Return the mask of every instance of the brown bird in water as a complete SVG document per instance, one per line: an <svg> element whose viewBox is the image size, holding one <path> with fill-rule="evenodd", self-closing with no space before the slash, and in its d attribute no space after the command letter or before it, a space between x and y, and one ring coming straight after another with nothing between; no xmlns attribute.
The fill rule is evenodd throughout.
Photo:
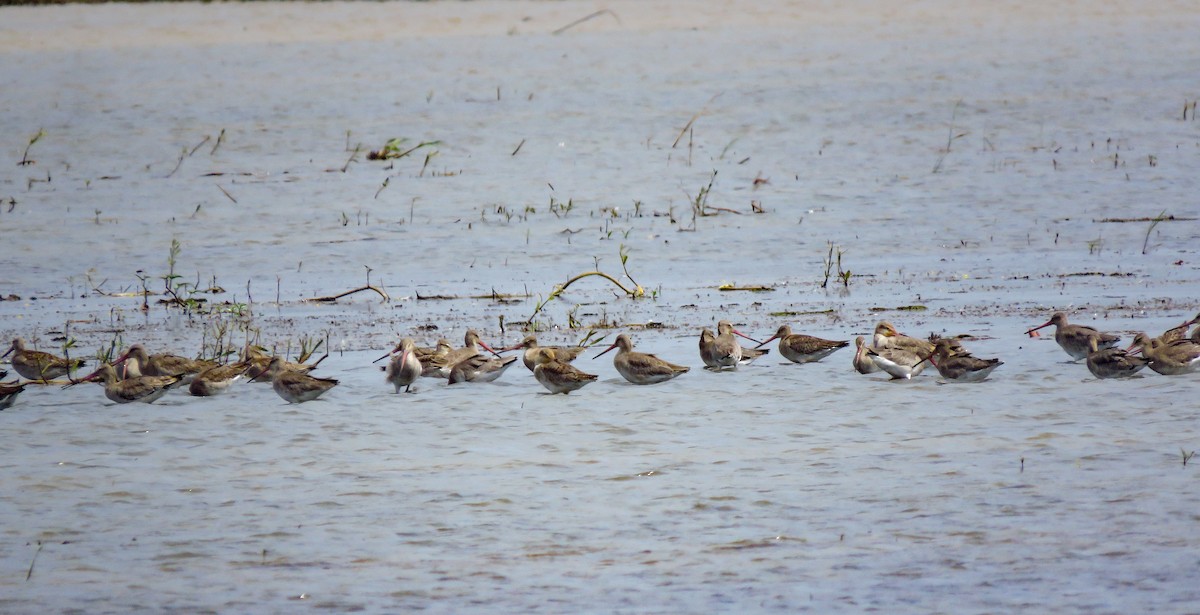
<svg viewBox="0 0 1200 615"><path fill-rule="evenodd" d="M597 375L585 373L572 365L558 360L558 351L552 348L542 347L534 352L535 360L534 377L552 394L567 394L597 380Z"/></svg>
<svg viewBox="0 0 1200 615"><path fill-rule="evenodd" d="M80 359L65 359L42 351L26 349L23 338L16 338L7 352L1 358L13 354L12 363L13 369L21 376L30 380L45 381L50 380L66 375L71 371L84 366L84 361Z"/></svg>
<svg viewBox="0 0 1200 615"><path fill-rule="evenodd" d="M338 384L338 380L329 378L316 378L287 367L287 363L282 357L276 356L270 360L265 375L269 375L275 392L282 398L290 403L303 403L317 398Z"/></svg>
<svg viewBox="0 0 1200 615"><path fill-rule="evenodd" d="M523 364L531 371L535 370L537 351L541 348L548 348L554 351L555 360L564 363L571 363L587 349L581 346L539 346L538 341L535 335L528 335L520 342L514 345L500 349L500 352L519 349L524 349L522 356Z"/></svg>
<svg viewBox="0 0 1200 615"><path fill-rule="evenodd" d="M104 384L105 396L113 402L121 404L135 402L151 403L161 397L170 389L180 384L183 376L137 376L130 374L124 379L119 378L113 365L104 362L98 370L80 380L89 381L99 378ZM130 370L136 370L138 366L136 358L131 358L129 364Z"/></svg>
<svg viewBox="0 0 1200 615"><path fill-rule="evenodd" d="M1064 351L1075 360L1083 359L1088 357L1092 339L1095 340L1097 348L1101 350L1114 347L1120 338L1115 335L1100 332L1094 328L1081 325L1068 324L1066 315L1062 312L1055 312L1048 322L1025 331L1028 336L1038 330L1052 325L1056 327L1055 340Z"/></svg>
<svg viewBox="0 0 1200 615"><path fill-rule="evenodd" d="M794 363L806 363L819 361L836 351L850 344L846 341L829 340L802 334L793 334L789 325L781 325L775 334L759 345L763 345L775 339L779 340L778 349L781 355Z"/></svg>
<svg viewBox="0 0 1200 615"><path fill-rule="evenodd" d="M926 357L933 352L934 346L931 342L899 333L889 321L880 321L875 328L873 338L873 349L896 348L907 350Z"/></svg>
<svg viewBox="0 0 1200 615"><path fill-rule="evenodd" d="M423 367L417 356L415 342L410 338L403 338L398 347L398 353L394 352L386 368L385 381L393 385L396 393L400 392L401 387L404 387L406 392L411 392L411 385L423 374Z"/></svg>
<svg viewBox="0 0 1200 615"><path fill-rule="evenodd" d="M113 362L114 366L122 364L131 358L136 359L142 375L149 376L179 376L189 383L195 375L205 370L219 366L216 362L204 360L193 359L171 354L149 354L141 343L131 345L123 355Z"/></svg>
<svg viewBox="0 0 1200 615"><path fill-rule="evenodd" d="M225 392L237 381L244 378L251 366L249 362L245 361L226 365L219 365L205 370L194 376L189 385L189 393L194 396L214 396Z"/></svg>
<svg viewBox="0 0 1200 615"><path fill-rule="evenodd" d="M629 382L640 385L661 383L674 378L689 371L688 367L670 363L659 358L652 354L641 353L633 351L633 344L630 337L622 332L613 344L592 359L598 358L614 349L619 349L613 361L615 369Z"/></svg>
<svg viewBox="0 0 1200 615"><path fill-rule="evenodd" d="M1149 359L1132 355L1119 348L1100 348L1098 336L1088 337L1089 351L1085 360L1089 371L1099 379L1118 378L1131 377L1151 363Z"/></svg>
<svg viewBox="0 0 1200 615"><path fill-rule="evenodd" d="M10 382L6 383L0 383L0 410L6 409L12 406L15 402L16 398L24 389L25 385L15 382Z"/></svg>
<svg viewBox="0 0 1200 615"><path fill-rule="evenodd" d="M942 338L937 341L933 352L929 358L941 376L948 382L979 382L985 379L998 367L1004 363L998 359L980 359L973 356L961 346L957 339Z"/></svg>
<svg viewBox="0 0 1200 615"><path fill-rule="evenodd" d="M478 347L482 347L494 355L498 356L495 350L482 341L478 333L473 330L468 330L464 336L464 347L451 350L443 355L431 358L428 363L435 368L430 375L437 377L450 378L453 368L464 361L480 354ZM423 367L427 364L423 361Z"/></svg>
<svg viewBox="0 0 1200 615"><path fill-rule="evenodd" d="M1150 361L1149 367L1157 373L1165 375L1178 375L1192 373L1200 370L1200 342L1195 342L1186 338L1177 339L1170 342L1162 342L1160 338L1150 338L1146 333L1138 333L1135 337L1133 344L1126 351L1134 352L1140 348L1141 355Z"/></svg>
<svg viewBox="0 0 1200 615"><path fill-rule="evenodd" d="M271 362L275 357L266 353L264 349L258 346L247 344L242 353L242 362L249 362L249 367L246 374L250 382L259 383L271 383L272 379L268 372ZM283 360L281 369L307 375L318 366L320 360L312 364L299 363Z"/></svg>

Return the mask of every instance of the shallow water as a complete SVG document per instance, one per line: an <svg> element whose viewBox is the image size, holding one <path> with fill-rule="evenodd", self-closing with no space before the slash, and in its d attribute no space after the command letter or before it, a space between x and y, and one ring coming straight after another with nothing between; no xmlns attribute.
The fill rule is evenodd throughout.
<svg viewBox="0 0 1200 615"><path fill-rule="evenodd" d="M1183 100L1195 100L1196 10L1185 5L1055 9L926 3L853 16L769 1L725 19L717 2L656 22L623 5L558 37L545 33L594 10L589 4L237 5L158 7L5 8L1 103L7 165L0 165L1 224L0 287L4 337L20 335L58 352L64 327L84 356L114 340L194 354L218 321L293 354L301 336L329 339L334 351L319 370L343 383L318 402L288 407L266 386L246 385L209 400L173 394L153 405L110 405L95 386L30 388L0 418L7 436L0 444L0 609L6 612L267 611L708 612L714 611L1185 612L1197 602L1194 469L1180 454L1197 448L1195 376L1096 381L1052 342L1020 335L1058 310L1109 331L1157 333L1197 313L1197 203L1200 124L1182 117ZM580 280L536 317L544 344L583 338L568 322L622 324L641 349L693 367L692 373L653 388L625 385L607 357L577 362L601 380L570 396L550 396L518 365L494 385L451 387L423 378L415 395L392 395L372 361L400 335L457 340L472 326L492 345L516 342L537 301L570 276L596 267L619 276L624 245L630 274L654 297L632 302L599 278ZM847 349L816 365L784 365L775 353L733 374L701 371L695 334L725 317L762 339L785 321L803 333L850 340L886 317L911 335L972 333L975 354L1006 361L988 382L945 386L932 375L902 384L853 373ZM246 318L189 316L118 293L138 288L137 270L160 288L172 237L181 243L175 273L227 289L206 299L247 304ZM398 137L441 141L423 174L424 153L387 164L350 153ZM363 285L367 266L393 300L360 293L329 306L299 301ZM830 241L852 274L848 288L820 288ZM462 22L413 33L407 11L444 16L463 10ZM693 219L690 202L717 171L707 205L733 210ZM359 23L363 10L401 25L381 34ZM1107 224L1105 218L1152 218L1164 211L1182 220ZM773 286L771 292L719 292L721 283ZM503 301L467 298L494 292L532 295ZM14 166L39 128L30 166Z"/></svg>

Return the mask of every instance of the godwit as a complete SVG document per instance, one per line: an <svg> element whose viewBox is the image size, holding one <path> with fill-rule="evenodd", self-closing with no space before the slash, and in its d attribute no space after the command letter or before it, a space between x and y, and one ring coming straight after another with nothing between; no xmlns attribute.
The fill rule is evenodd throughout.
<svg viewBox="0 0 1200 615"><path fill-rule="evenodd" d="M910 351L922 356L928 356L933 350L933 344L928 341L916 338L899 333L889 321L880 321L874 329L873 342L873 349L890 348L896 348Z"/></svg>
<svg viewBox="0 0 1200 615"><path fill-rule="evenodd" d="M926 358L919 355L915 352L901 348L866 348L865 355L872 360L878 368L887 373L894 379L910 379L920 374L924 369L927 362Z"/></svg>
<svg viewBox="0 0 1200 615"><path fill-rule="evenodd" d="M853 367L861 374L869 374L879 371L879 368L867 353L870 347L865 344L865 340L861 335L855 338L856 351L853 358Z"/></svg>
<svg viewBox="0 0 1200 615"><path fill-rule="evenodd" d="M1150 363L1149 359L1132 355L1119 348L1100 348L1098 336L1088 337L1089 351L1086 357L1086 364L1090 372L1099 379L1114 378L1123 378L1132 376L1144 368Z"/></svg>
<svg viewBox="0 0 1200 615"><path fill-rule="evenodd" d="M629 336L623 333L619 335L614 343L605 350L592 358L597 358L616 348L618 352L613 361L615 369L629 382L640 385L660 383L669 380L689 371L688 367L673 364L658 358L653 355L633 351L633 344Z"/></svg>
<svg viewBox="0 0 1200 615"><path fill-rule="evenodd" d="M7 409L13 405L18 394L24 390L25 385L15 382L0 383L0 410Z"/></svg>
<svg viewBox="0 0 1200 615"><path fill-rule="evenodd" d="M214 361L198 360L170 354L149 354L141 343L130 346L124 354L115 361L113 365L119 365L131 358L135 358L143 376L180 376L189 383L194 375L207 369L218 366Z"/></svg>
<svg viewBox="0 0 1200 615"><path fill-rule="evenodd" d="M1167 375L1176 375L1192 373L1200 370L1200 343L1184 338L1165 343L1157 338L1150 338L1144 333L1138 333L1135 337L1133 344L1127 351L1132 351L1136 348L1140 348L1142 356L1149 360L1149 368L1160 374Z"/></svg>
<svg viewBox="0 0 1200 615"><path fill-rule="evenodd" d="M477 354L455 364L451 369L447 380L450 385L462 382L471 382L478 383L491 382L499 378L505 370L516 362L517 357L492 357L482 354Z"/></svg>
<svg viewBox="0 0 1200 615"><path fill-rule="evenodd" d="M422 376L427 377L438 377L444 379L448 377L448 369L445 369L438 361L450 353L453 349L448 340L441 338L436 343L435 347L417 347L415 355L422 365Z"/></svg>
<svg viewBox="0 0 1200 615"><path fill-rule="evenodd" d="M1095 339L1097 347L1101 350L1114 347L1120 338L1115 335L1100 332L1091 327L1079 325L1068 324L1066 315L1062 312L1056 312L1046 323L1028 330L1025 334L1029 335L1038 330L1052 325L1056 327L1055 340L1062 349L1075 360L1083 359L1088 357L1091 340Z"/></svg>
<svg viewBox="0 0 1200 615"><path fill-rule="evenodd" d="M410 338L404 338L399 345L399 353L393 353L392 358L387 366L385 380L393 385L396 393L400 392L401 387L404 387L406 392L411 392L411 384L417 380L422 374L423 370L422 364L416 355L416 349L415 342Z"/></svg>
<svg viewBox="0 0 1200 615"><path fill-rule="evenodd" d="M246 374L250 382L259 383L272 383L272 378L268 372L270 364L275 357L267 354L264 349L258 346L247 344L242 353L242 361L249 364ZM299 363L283 360L281 369L307 375L316 367L320 360L312 364Z"/></svg>
<svg viewBox="0 0 1200 615"><path fill-rule="evenodd" d="M116 371L112 365L104 362L99 369L80 381L86 381L98 378L103 380L105 396L112 401L121 404L135 402L151 403L161 397L169 390L181 382L183 376L137 376L129 375L124 379L119 379ZM131 359L134 371L136 369L136 359Z"/></svg>
<svg viewBox="0 0 1200 615"><path fill-rule="evenodd" d="M464 336L464 347L452 350L443 355L431 358L428 363L436 367L431 375L445 378L449 378L454 367L465 360L480 354L479 347L481 346L494 355L499 356L492 348L482 341L478 333L473 330L468 330ZM427 362L423 361L423 366Z"/></svg>
<svg viewBox="0 0 1200 615"><path fill-rule="evenodd" d="M1200 313L1195 318L1170 329L1159 335L1157 339L1162 342L1167 343L1182 339L1188 339L1188 330L1191 325L1200 322ZM1196 331L1193 335L1200 341L1200 327Z"/></svg>
<svg viewBox="0 0 1200 615"><path fill-rule="evenodd" d="M716 357L717 351L715 345L717 337L712 331L706 328L702 328L699 343L700 356L707 369L720 370L722 366ZM769 354L770 350L740 346L741 357L738 364L743 365L749 364L763 355Z"/></svg>
<svg viewBox="0 0 1200 615"><path fill-rule="evenodd" d="M226 365L219 365L205 370L194 376L189 386L189 393L194 396L212 396L220 394L228 390L233 383L245 376L250 367L250 362L239 362Z"/></svg>
<svg viewBox="0 0 1200 615"><path fill-rule="evenodd" d="M732 323L727 320L720 320L717 326L717 334L712 345L712 357L718 364L717 370L729 367L736 369L738 365L744 362L746 351L738 342L736 336L752 341L759 345L763 345L759 341L744 334L733 327Z"/></svg>
<svg viewBox="0 0 1200 615"><path fill-rule="evenodd" d="M789 325L781 325L775 334L760 344L764 345L775 339L779 340L778 349L781 355L793 362L798 363L816 362L828 356L834 352L850 344L846 341L835 341L802 334L793 334Z"/></svg>
<svg viewBox="0 0 1200 615"><path fill-rule="evenodd" d="M287 368L285 359L276 355L269 363L266 374L270 376L274 391L282 398L290 403L301 403L315 399L338 384L337 379L325 378L317 378Z"/></svg>
<svg viewBox="0 0 1200 615"><path fill-rule="evenodd" d="M585 347L579 346L539 346L536 336L528 334L520 343L501 349L501 352L509 350L524 349L522 356L523 364L531 371L535 370L537 352L539 348L548 348L554 350L555 361L566 363L572 362L585 351Z"/></svg>
<svg viewBox="0 0 1200 615"><path fill-rule="evenodd" d="M572 365L558 360L558 350L551 348L542 347L537 349L534 355L535 360L534 377L552 394L567 394L597 380L597 375L585 373Z"/></svg>
<svg viewBox="0 0 1200 615"><path fill-rule="evenodd" d="M973 356L968 352L955 340L944 338L936 343L930 361L945 380L949 382L978 382L984 380L998 367L1004 363L998 359L980 359Z"/></svg>
<svg viewBox="0 0 1200 615"><path fill-rule="evenodd" d="M57 378L66 375L71 371L83 366L84 361L79 359L68 360L45 352L26 349L24 339L16 338L7 352L0 359L13 353L12 364L15 371L23 377L30 380L45 381Z"/></svg>

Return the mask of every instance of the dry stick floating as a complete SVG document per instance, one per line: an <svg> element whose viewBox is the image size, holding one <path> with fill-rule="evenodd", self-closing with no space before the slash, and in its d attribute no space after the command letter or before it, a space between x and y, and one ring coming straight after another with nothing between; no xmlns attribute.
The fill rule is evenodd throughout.
<svg viewBox="0 0 1200 615"><path fill-rule="evenodd" d="M723 94L723 91L715 94L706 102L704 107L693 115L677 136L671 147L673 149L678 145L684 135L689 133L695 121L707 112L707 106Z"/></svg>
<svg viewBox="0 0 1200 615"><path fill-rule="evenodd" d="M341 169L341 173L346 173L351 163L356 161L357 156L361 148L361 144L357 144L349 157L346 162Z"/></svg>
<svg viewBox="0 0 1200 615"><path fill-rule="evenodd" d="M526 141L527 140L523 138L510 155L511 156L515 156L520 150Z"/></svg>
<svg viewBox="0 0 1200 615"><path fill-rule="evenodd" d="M221 186L219 184L215 184L222 193L234 203L237 204L238 202L232 195Z"/></svg>
<svg viewBox="0 0 1200 615"><path fill-rule="evenodd" d="M213 147L210 151L210 156L214 155L223 142L225 137L225 130L226 129L222 128L219 133L218 137Z"/></svg>
<svg viewBox="0 0 1200 615"><path fill-rule="evenodd" d="M616 20L618 24L622 24L619 18L615 13L608 9L602 9L570 23L552 32L553 35L558 35L578 25L607 13L612 16Z"/></svg>
<svg viewBox="0 0 1200 615"><path fill-rule="evenodd" d="M956 119L957 112L962 103L961 98L956 101L952 111L952 115L948 132L946 147L937 160L931 172L935 174L939 173L945 159L950 152L953 140L961 137L968 133L963 133L956 135L954 134L955 128L954 123Z"/></svg>
<svg viewBox="0 0 1200 615"><path fill-rule="evenodd" d="M537 314L548 304L563 293L568 286L581 279L592 276L599 276L609 281L615 285L631 298L635 299L645 295L644 290L639 284L633 289L629 289L618 280L609 274L597 270L595 271L585 272L574 276L564 283L556 287L545 300L539 303L527 321L531 326Z"/></svg>
<svg viewBox="0 0 1200 615"><path fill-rule="evenodd" d="M169 178L173 176L179 169L182 164L183 160L187 157L188 151L186 147L182 149L182 150L176 165L172 170L165 178Z"/></svg>
<svg viewBox="0 0 1200 615"><path fill-rule="evenodd" d="M211 140L211 136L206 135L204 139L190 150L187 155L189 157L195 154L196 151L210 140Z"/></svg>
<svg viewBox="0 0 1200 615"><path fill-rule="evenodd" d="M44 545L41 541L38 541L38 547L32 559L25 578L25 581L29 581L32 575L38 554L40 553ZM1186 466L1186 459L1185 464Z"/></svg>
<svg viewBox="0 0 1200 615"><path fill-rule="evenodd" d="M1152 220L1150 225L1146 232L1142 250L1143 255L1147 254L1149 241L1154 228L1161 222L1166 219L1167 219L1165 209L1159 215Z"/></svg>
<svg viewBox="0 0 1200 615"><path fill-rule="evenodd" d="M35 161L29 158L29 152L33 145L39 141L46 134L44 129L40 129L33 137L31 137L24 151L22 159L18 162L18 166L27 166L35 163ZM1186 118L1186 105L1185 107L1185 120Z"/></svg>
<svg viewBox="0 0 1200 615"><path fill-rule="evenodd" d="M335 302L339 299L349 295L368 290L378 293L385 302L390 301L390 297L380 288L373 285L367 285L354 289L335 295L310 298L303 300L307 302Z"/></svg>

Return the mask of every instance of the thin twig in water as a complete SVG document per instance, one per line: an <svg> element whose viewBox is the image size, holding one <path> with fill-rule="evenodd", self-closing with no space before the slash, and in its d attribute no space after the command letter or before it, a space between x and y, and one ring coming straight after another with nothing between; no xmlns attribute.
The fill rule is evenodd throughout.
<svg viewBox="0 0 1200 615"><path fill-rule="evenodd" d="M186 147L182 149L182 150L176 165L172 170L166 177L169 178L173 176L177 172L181 166L183 161L188 155L188 151Z"/></svg>
<svg viewBox="0 0 1200 615"><path fill-rule="evenodd" d="M356 160L357 155L361 148L361 144L356 144L350 156L346 162L341 169L342 174L343 173L347 172L349 165Z"/></svg>
<svg viewBox="0 0 1200 615"><path fill-rule="evenodd" d="M954 134L955 128L954 124L958 110L962 103L961 97L956 102L953 108L950 126L948 132L947 142L945 148L940 155L932 171L933 174L939 173L946 156L950 153L952 141L966 134L965 132L957 135Z"/></svg>
<svg viewBox="0 0 1200 615"><path fill-rule="evenodd" d="M196 151L210 140L211 140L211 136L206 135L204 139L190 150L188 153L189 157L195 154Z"/></svg>
<svg viewBox="0 0 1200 615"><path fill-rule="evenodd" d="M29 158L29 152L33 145L39 141L46 134L44 129L40 129L33 137L31 137L24 151L22 159L18 162L18 166L27 166L35 163L35 161Z"/></svg>
<svg viewBox="0 0 1200 615"><path fill-rule="evenodd" d="M225 134L225 130L226 129L222 128L215 143L213 147L210 151L210 156L214 155L218 148L220 147L224 140Z"/></svg>
<svg viewBox="0 0 1200 615"><path fill-rule="evenodd" d="M221 186L219 184L215 184L222 193L234 203L237 204L238 202L232 195Z"/></svg>
<svg viewBox="0 0 1200 615"><path fill-rule="evenodd" d="M37 558L41 551L44 546L42 542L38 541L38 547L32 559L25 578L25 581L29 581L32 575Z"/></svg>
<svg viewBox="0 0 1200 615"><path fill-rule="evenodd" d="M1147 230L1144 240L1142 251L1143 255L1147 254L1148 248L1148 243L1151 235L1155 227L1163 220L1167 219L1165 209L1159 215L1152 220Z"/></svg>
<svg viewBox="0 0 1200 615"><path fill-rule="evenodd" d="M578 25L602 15L606 13L610 15L620 24L620 20L615 13L608 9L602 9L570 23L553 31L551 34L558 35Z"/></svg>
<svg viewBox="0 0 1200 615"><path fill-rule="evenodd" d="M335 302L339 299L349 295L368 290L373 291L380 295L384 302L390 301L390 297L380 288L373 285L367 285L335 295L304 299L308 302Z"/></svg>
<svg viewBox="0 0 1200 615"><path fill-rule="evenodd" d="M723 92L719 92L714 95L706 102L704 107L693 115L677 136L671 147L673 150L678 144L686 133L687 134L692 127L695 121L707 111L707 105L712 103L717 98L723 94Z"/></svg>

